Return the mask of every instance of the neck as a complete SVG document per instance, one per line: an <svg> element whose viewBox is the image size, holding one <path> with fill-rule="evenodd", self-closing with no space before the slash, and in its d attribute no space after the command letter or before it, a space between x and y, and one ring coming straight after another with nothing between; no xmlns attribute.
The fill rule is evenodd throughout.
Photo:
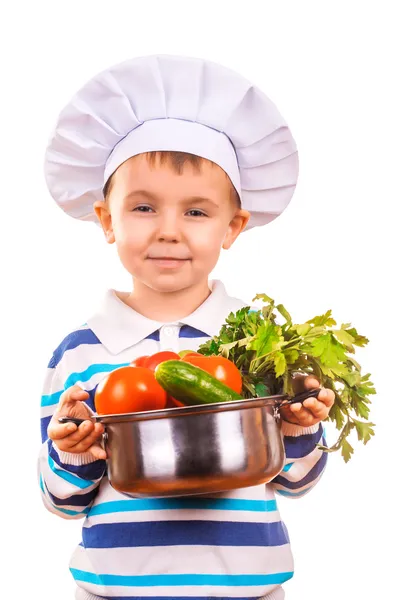
<svg viewBox="0 0 400 600"><path fill-rule="evenodd" d="M134 283L134 290L130 293L117 292L118 297L126 304L142 315L152 320L163 322L169 322L178 320L191 314L207 299L211 292L209 288L207 280L190 287L185 288L172 292L161 292L150 288L141 282L136 280Z"/></svg>

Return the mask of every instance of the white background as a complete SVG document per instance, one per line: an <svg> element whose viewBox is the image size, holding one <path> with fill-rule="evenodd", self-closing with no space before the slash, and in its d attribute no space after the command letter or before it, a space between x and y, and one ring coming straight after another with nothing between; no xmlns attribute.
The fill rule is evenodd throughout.
<svg viewBox="0 0 400 600"><path fill-rule="evenodd" d="M36 477L36 457L39 451L39 404L45 368L54 348L71 329L86 321L98 296L108 287L128 289L130 281L117 260L114 248L107 245L94 225L75 222L54 205L43 183L43 152L59 111L79 87L96 72L135 55L173 53L208 58L237 70L263 88L285 117L298 144L301 170L297 189L288 211L268 227L244 234L231 251L224 253L213 276L223 279L230 293L250 301L256 293L265 292L287 306L298 323L330 309L339 323L351 321L371 342L356 355L365 372L371 372L379 394L373 399L372 421L376 424L376 436L366 447L355 441L357 453L346 466L339 455L331 456L327 472L315 490L303 499L279 501L289 530L295 558L296 575L286 586L287 600L375 599L398 596L399 523L398 496L398 370L399 338L398 314L399 206L399 31L394 2L273 2L83 1L36 2L10 2L2 13L1 60L1 230L2 310L1 345L3 373L2 408L2 567L1 598L73 599L74 585L68 570L69 557L80 538L81 521L64 521L48 513L41 504ZM337 431L329 426L328 442L333 443Z"/></svg>

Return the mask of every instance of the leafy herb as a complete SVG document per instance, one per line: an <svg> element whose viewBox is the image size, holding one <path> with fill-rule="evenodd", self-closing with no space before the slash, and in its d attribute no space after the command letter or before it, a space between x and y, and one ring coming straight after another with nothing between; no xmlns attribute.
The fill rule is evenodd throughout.
<svg viewBox="0 0 400 600"><path fill-rule="evenodd" d="M323 387L334 390L335 400L328 417L340 432L337 442L332 447L318 446L326 452L333 452L340 449L346 463L354 451L347 438L351 431L355 430L359 440L366 444L374 434L374 424L360 419L368 420L371 402L369 396L376 393L370 378L370 374L362 375L360 365L354 358L355 346L362 347L368 344L368 339L360 334L349 323L343 324L338 328L330 310L323 315L317 316L303 324L294 324L291 316L282 304L276 305L273 299L264 294L257 294L253 301L261 300L264 305L261 309L255 310L248 306L229 314L218 335L201 345L198 351L205 355L221 355L233 361L243 374L243 397L250 398L283 393L293 395L293 375L300 373L308 375L314 374Z"/></svg>

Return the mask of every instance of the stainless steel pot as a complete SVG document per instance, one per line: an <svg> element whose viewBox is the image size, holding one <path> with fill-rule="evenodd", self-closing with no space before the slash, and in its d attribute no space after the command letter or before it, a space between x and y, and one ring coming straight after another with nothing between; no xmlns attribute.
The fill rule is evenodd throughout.
<svg viewBox="0 0 400 600"><path fill-rule="evenodd" d="M281 395L219 403L115 415L93 416L93 420L103 423L105 427L104 441L108 457L108 475L111 485L120 492L131 497L169 497L221 492L236 488L247 487L271 481L283 468L285 460L284 445L279 423L280 419L279 410L283 405L302 401L311 396L317 397L320 389L300 393L292 398ZM83 420L64 417L58 420L62 423L72 421L79 425Z"/></svg>

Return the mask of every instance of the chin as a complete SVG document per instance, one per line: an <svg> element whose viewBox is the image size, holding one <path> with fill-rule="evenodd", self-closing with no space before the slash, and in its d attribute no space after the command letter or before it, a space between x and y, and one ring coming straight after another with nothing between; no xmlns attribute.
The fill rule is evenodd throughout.
<svg viewBox="0 0 400 600"><path fill-rule="evenodd" d="M165 275L154 278L142 279L142 282L149 287L154 290L161 293L171 293L178 292L193 286L197 283L191 279L193 278L181 277L177 275L169 274L171 275Z"/></svg>

